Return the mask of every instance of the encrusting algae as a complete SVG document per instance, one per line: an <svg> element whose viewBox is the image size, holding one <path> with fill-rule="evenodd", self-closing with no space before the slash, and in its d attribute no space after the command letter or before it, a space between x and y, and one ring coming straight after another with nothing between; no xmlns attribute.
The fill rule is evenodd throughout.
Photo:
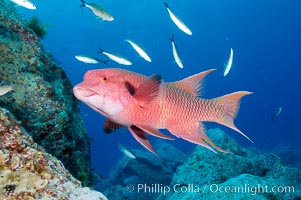
<svg viewBox="0 0 301 200"><path fill-rule="evenodd" d="M46 153L44 149L38 146L26 132L22 130L19 124L15 119L7 110L0 108L0 199L7 200L24 199L28 200L33 199L53 199L51 200L60 199L64 200L75 199L83 199L84 196L88 199L107 199L100 192L93 191L88 188L82 188L81 183L77 180L64 168L63 164L54 157L47 153Z"/></svg>

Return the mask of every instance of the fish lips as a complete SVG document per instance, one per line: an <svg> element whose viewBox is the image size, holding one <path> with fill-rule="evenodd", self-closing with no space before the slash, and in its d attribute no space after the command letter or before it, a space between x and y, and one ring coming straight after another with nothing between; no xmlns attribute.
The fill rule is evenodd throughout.
<svg viewBox="0 0 301 200"><path fill-rule="evenodd" d="M98 95L95 91L87 89L88 88L82 87L80 85L73 87L73 92L76 98L83 102L96 111L105 116L108 116L107 113L95 106L85 101L85 98L87 98L91 97L95 95Z"/></svg>
<svg viewBox="0 0 301 200"><path fill-rule="evenodd" d="M95 92L91 90L87 90L89 89L78 87L74 87L73 91L75 96L79 99L82 97L90 97L97 94L95 93L97 92Z"/></svg>

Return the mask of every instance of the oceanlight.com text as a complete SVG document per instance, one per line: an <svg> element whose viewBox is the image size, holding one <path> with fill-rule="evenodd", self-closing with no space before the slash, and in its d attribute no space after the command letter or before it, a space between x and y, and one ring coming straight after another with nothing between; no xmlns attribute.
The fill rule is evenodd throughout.
<svg viewBox="0 0 301 200"><path fill-rule="evenodd" d="M256 195L260 193L270 193L274 194L279 193L294 193L295 191L294 186L282 186L276 185L278 186L260 185L262 184L252 185L246 184L239 186L235 185L230 185L208 184L200 186L196 184L176 184L172 186L156 183L152 184L135 184L137 185L130 184L126 186L126 192L149 193L161 193L165 195L171 192L172 193L210 193L214 194L219 193L248 193L252 195Z"/></svg>

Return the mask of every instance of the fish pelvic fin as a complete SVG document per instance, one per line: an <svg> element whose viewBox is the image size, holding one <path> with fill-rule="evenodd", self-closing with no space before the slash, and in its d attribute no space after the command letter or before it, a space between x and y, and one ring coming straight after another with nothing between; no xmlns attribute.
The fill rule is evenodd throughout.
<svg viewBox="0 0 301 200"><path fill-rule="evenodd" d="M104 124L104 132L107 134L109 134L120 128L124 127L123 126L112 121L108 119L107 119Z"/></svg>
<svg viewBox="0 0 301 200"><path fill-rule="evenodd" d="M141 107L145 107L146 105L152 101L158 96L161 82L162 76L157 74L158 75L153 75L142 83L137 89L135 92L134 97L138 102L138 103Z"/></svg>
<svg viewBox="0 0 301 200"><path fill-rule="evenodd" d="M247 95L253 94L251 93L253 92L243 91L239 91L237 92L231 93L218 98L213 99L215 102L216 100L218 104L222 105L222 107L221 111L222 111L221 115L218 116L222 116L221 117L215 121L236 131L242 135L246 138L251 142L253 143L253 141L236 127L234 123L234 120L237 114L238 114L240 103L241 98Z"/></svg>
<svg viewBox="0 0 301 200"><path fill-rule="evenodd" d="M137 142L138 142L144 147L151 152L156 155L159 156L157 152L154 149L147 138L147 134L142 130L136 126L132 125L129 128L129 130Z"/></svg>
<svg viewBox="0 0 301 200"><path fill-rule="evenodd" d="M206 76L210 73L216 70L217 69L212 69L205 71L188 77L176 82L168 83L187 92L193 95L194 96L199 96L202 94L203 90L203 81Z"/></svg>

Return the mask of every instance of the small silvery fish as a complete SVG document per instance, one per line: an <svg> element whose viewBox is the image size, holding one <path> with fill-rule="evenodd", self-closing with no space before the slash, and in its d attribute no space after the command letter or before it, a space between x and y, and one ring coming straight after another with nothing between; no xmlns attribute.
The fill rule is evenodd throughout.
<svg viewBox="0 0 301 200"><path fill-rule="evenodd" d="M125 65L132 65L132 62L125 58L111 53L107 52L102 49L98 47L99 48L99 52L97 53L101 53L105 55L111 59L112 60L120 64Z"/></svg>
<svg viewBox="0 0 301 200"><path fill-rule="evenodd" d="M126 156L131 159L136 159L136 156L123 145L117 142L117 140L114 142L113 143L117 145L119 150Z"/></svg>
<svg viewBox="0 0 301 200"><path fill-rule="evenodd" d="M82 7L86 7L90 9L96 16L105 21L113 21L114 19L115 18L106 11L99 5L95 3L90 3L92 4L87 3L83 0L81 0L82 4L81 8Z"/></svg>
<svg viewBox="0 0 301 200"><path fill-rule="evenodd" d="M138 54L145 60L149 62L151 62L151 59L148 55L142 48L132 41L128 39L124 40L129 43Z"/></svg>
<svg viewBox="0 0 301 200"><path fill-rule="evenodd" d="M35 10L36 8L36 6L29 0L10 0L13 2L20 6L21 6L28 9Z"/></svg>
<svg viewBox="0 0 301 200"><path fill-rule="evenodd" d="M233 63L233 50L234 49L230 48L230 55L226 66L225 67L224 73L224 77L229 73Z"/></svg>
<svg viewBox="0 0 301 200"><path fill-rule="evenodd" d="M2 96L11 91L14 90L15 86L13 85L9 85L5 86L0 86L0 96Z"/></svg>
<svg viewBox="0 0 301 200"><path fill-rule="evenodd" d="M94 58L89 56L83 55L78 55L74 57L76 58L76 59L82 62L89 64L99 64L97 63L101 62L105 64L109 61L107 60L105 61Z"/></svg>
<svg viewBox="0 0 301 200"><path fill-rule="evenodd" d="M168 39L171 41L172 46L172 50L174 58L175 61L180 68L181 68L185 67L183 65L183 63L179 55L177 47L174 41L174 35L173 33L171 38Z"/></svg>
<svg viewBox="0 0 301 200"><path fill-rule="evenodd" d="M166 2L164 2L164 4L168 12L171 19L179 29L183 31L185 33L189 35L192 35L192 31L185 25L183 21L182 21L177 17L175 15L171 10Z"/></svg>

